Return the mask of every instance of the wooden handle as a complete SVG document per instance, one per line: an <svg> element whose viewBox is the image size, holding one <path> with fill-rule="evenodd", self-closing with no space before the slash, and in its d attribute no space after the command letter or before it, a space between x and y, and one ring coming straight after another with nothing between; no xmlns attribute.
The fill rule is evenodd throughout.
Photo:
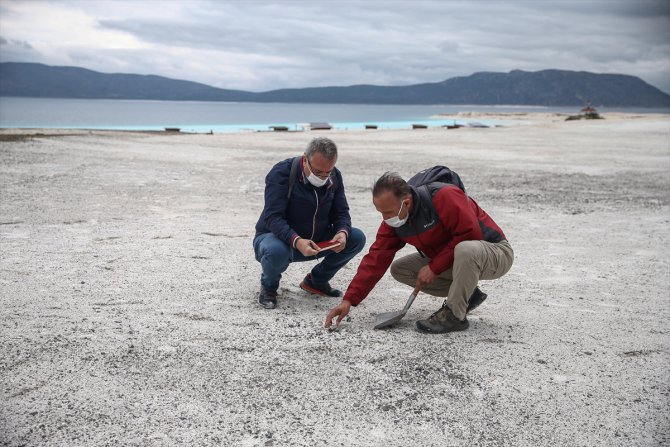
<svg viewBox="0 0 670 447"><path fill-rule="evenodd" d="M403 310L404 314L408 311L412 304L414 300L418 294L420 290L420 285L417 284L417 285L410 296L409 297L407 302Z"/></svg>

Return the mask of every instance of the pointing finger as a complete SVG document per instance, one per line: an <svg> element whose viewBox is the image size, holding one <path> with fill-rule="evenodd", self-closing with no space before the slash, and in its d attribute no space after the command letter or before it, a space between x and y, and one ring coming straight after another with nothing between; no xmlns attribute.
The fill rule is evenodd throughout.
<svg viewBox="0 0 670 447"><path fill-rule="evenodd" d="M326 318L325 325L326 328L330 328L330 327L332 324L332 319L334 318L336 311L337 310L331 310L328 314Z"/></svg>

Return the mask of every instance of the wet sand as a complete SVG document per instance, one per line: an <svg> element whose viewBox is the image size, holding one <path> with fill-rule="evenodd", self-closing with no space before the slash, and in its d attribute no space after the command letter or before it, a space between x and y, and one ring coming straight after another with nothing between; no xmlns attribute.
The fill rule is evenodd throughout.
<svg viewBox="0 0 670 447"><path fill-rule="evenodd" d="M524 116L517 124L498 128L177 135L154 133L48 130L0 130L0 445L261 445L341 445L345 446L468 445L490 446L659 445L670 442L670 347L670 116L605 115L606 120L569 122L540 114ZM336 141L354 225L366 232L369 248L381 218L371 205L370 188L376 176L389 169L407 176L433 164L445 164L460 173L470 194L503 228L517 255L512 271L500 280L480 283L490 298L469 316L469 331L436 337L417 333L412 325L440 307L441 299L420 294L403 322L387 331L372 330L375 314L401 308L411 290L386 276L337 333L322 328L326 312L340 300L310 296L297 287L313 263L293 264L283 277L278 310L266 311L255 302L260 271L251 247L253 227L263 204L263 177L275 162L299 154L311 137L325 134ZM345 289L360 260L360 255L339 273L332 285Z"/></svg>

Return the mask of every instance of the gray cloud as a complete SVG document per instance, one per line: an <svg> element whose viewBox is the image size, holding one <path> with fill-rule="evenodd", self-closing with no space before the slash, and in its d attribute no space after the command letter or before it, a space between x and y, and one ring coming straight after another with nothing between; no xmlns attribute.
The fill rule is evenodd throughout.
<svg viewBox="0 0 670 447"><path fill-rule="evenodd" d="M260 91L275 88L369 83L395 85L437 81L478 71L538 70L546 68L625 73L639 76L666 91L670 91L670 2L653 0L527 1L500 1L327 2L311 1L255 2L119 2L126 10L118 7L119 3L77 2L75 6L93 18L98 30L132 35L144 48L116 49L63 45L58 55L44 55L45 62L58 57L102 71L126 71L157 74L202 82L221 87ZM7 38L33 42L31 38L4 34ZM14 3L3 1L3 7L11 9ZM72 8L73 3L55 3Z"/></svg>
<svg viewBox="0 0 670 447"><path fill-rule="evenodd" d="M7 39L2 36L0 36L0 45L11 45L24 49L28 50L32 50L33 48L31 44L26 41L19 40L13 39Z"/></svg>
<svg viewBox="0 0 670 447"><path fill-rule="evenodd" d="M17 40L13 40L10 42L24 49L31 50L33 49L32 45L26 41Z"/></svg>

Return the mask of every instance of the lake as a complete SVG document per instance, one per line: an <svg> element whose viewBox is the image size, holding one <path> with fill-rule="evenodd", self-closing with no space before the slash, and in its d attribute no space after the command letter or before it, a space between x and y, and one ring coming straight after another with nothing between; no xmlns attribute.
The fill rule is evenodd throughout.
<svg viewBox="0 0 670 447"><path fill-rule="evenodd" d="M162 130L166 127L177 127L186 132L204 132L249 131L268 130L268 126L275 125L285 126L292 130L299 130L308 122L326 122L338 129L363 129L366 124L374 124L382 128L409 128L413 124L424 124L430 126L453 124L454 120L444 120L436 115L443 113L454 114L461 112L551 112L576 114L580 107L479 106L431 105L371 105L315 104L249 103L177 101L31 98L1 97L0 102L0 128L53 128L131 130ZM648 113L653 112L668 113L668 109L627 109L601 108L601 112L619 111ZM475 122L490 124L498 123L479 119L458 119L459 124Z"/></svg>

